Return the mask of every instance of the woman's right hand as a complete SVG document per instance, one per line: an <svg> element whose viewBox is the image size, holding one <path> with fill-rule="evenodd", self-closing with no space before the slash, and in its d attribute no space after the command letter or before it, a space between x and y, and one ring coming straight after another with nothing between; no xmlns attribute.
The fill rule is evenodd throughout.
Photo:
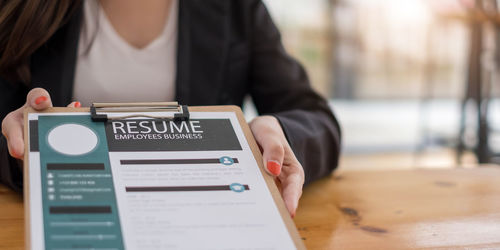
<svg viewBox="0 0 500 250"><path fill-rule="evenodd" d="M24 111L28 106L38 111L44 110L52 106L52 102L49 93L45 89L39 88L34 88L27 94L26 102L23 106L16 110L11 112L6 116L2 122L2 133L7 140L8 147L9 153L12 157L22 160L24 155L24 139L23 135L24 119ZM73 102L67 106L70 107L79 107L81 103L77 102Z"/></svg>

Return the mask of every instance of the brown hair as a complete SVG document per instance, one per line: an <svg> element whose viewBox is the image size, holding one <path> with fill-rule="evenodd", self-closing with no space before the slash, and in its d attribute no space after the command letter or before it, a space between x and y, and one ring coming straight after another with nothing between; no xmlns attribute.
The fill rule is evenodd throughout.
<svg viewBox="0 0 500 250"><path fill-rule="evenodd" d="M0 76L12 82L21 82L29 85L31 76L30 75L29 60L31 55L41 46L67 21L70 16L79 5L80 1L74 0L0 0Z"/></svg>

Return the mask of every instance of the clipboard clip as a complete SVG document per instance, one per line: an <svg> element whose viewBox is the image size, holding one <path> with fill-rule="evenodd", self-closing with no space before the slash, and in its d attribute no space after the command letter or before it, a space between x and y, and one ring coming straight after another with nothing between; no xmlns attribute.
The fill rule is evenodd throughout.
<svg viewBox="0 0 500 250"><path fill-rule="evenodd" d="M188 121L190 116L187 105L179 105L178 102L147 102L145 103L93 103L90 108L91 118L93 122L106 122L109 120L122 120L132 118L141 118L164 119L178 121ZM152 112L174 112L174 114L170 116L159 116L146 114ZM105 113L128 113L125 115L109 116Z"/></svg>

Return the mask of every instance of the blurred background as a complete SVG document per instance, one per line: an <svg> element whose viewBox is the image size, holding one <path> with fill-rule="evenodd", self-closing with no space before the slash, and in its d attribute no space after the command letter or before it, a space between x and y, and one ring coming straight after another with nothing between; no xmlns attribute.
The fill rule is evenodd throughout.
<svg viewBox="0 0 500 250"><path fill-rule="evenodd" d="M382 0L266 0L267 7L281 31L286 49L306 67L314 88L329 100L343 127L343 156L341 162L341 168L364 169L442 168L472 167L480 163L493 163L500 162L496 156L500 151L500 108L497 63L500 59L497 48L500 43L500 0Z"/></svg>

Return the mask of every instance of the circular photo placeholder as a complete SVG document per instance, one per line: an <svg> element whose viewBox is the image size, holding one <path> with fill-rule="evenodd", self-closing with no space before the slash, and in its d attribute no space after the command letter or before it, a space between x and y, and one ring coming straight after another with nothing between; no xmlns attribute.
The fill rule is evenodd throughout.
<svg viewBox="0 0 500 250"><path fill-rule="evenodd" d="M98 143L98 138L95 132L91 129L83 125L70 123L68 124L63 124L56 127L51 130L48 135L48 143L52 149L62 154L73 156L83 155L89 153L97 147Z"/></svg>

